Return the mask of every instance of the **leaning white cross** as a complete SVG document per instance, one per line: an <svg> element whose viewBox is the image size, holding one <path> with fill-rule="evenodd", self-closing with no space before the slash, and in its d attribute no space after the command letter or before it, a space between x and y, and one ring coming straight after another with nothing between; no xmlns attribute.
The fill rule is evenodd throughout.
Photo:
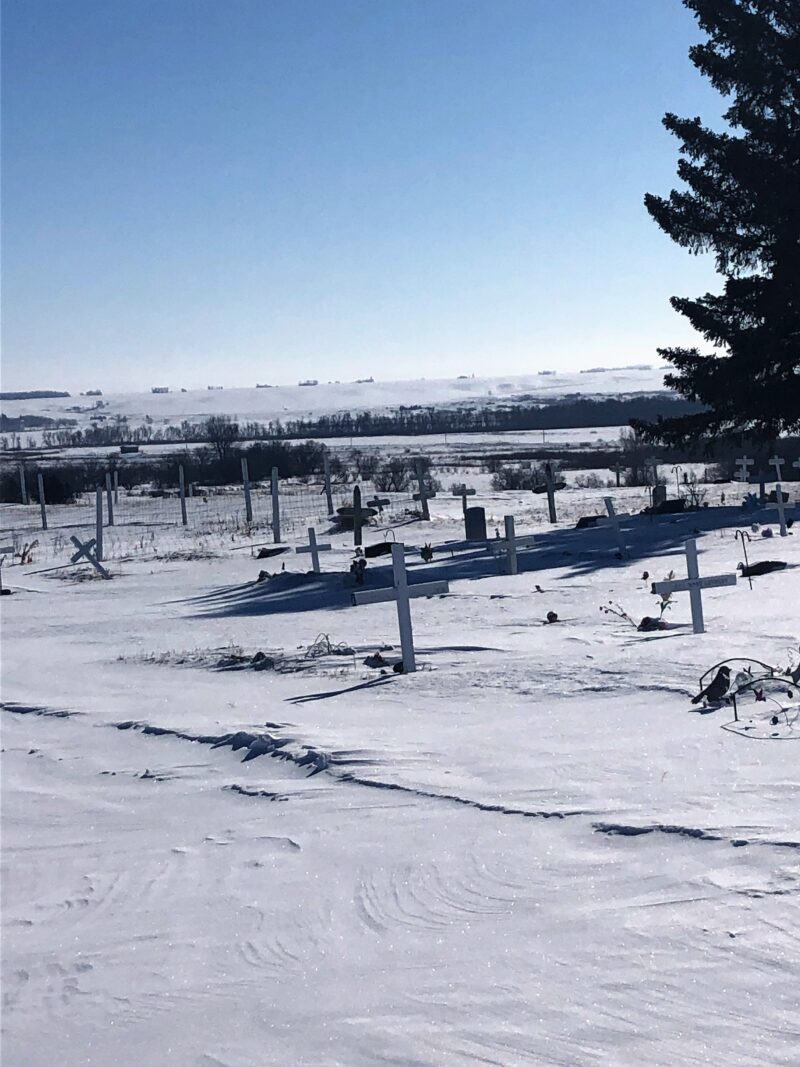
<svg viewBox="0 0 800 1067"><path fill-rule="evenodd" d="M104 579L109 579L110 575L98 561L95 555L93 555L91 550L95 547L96 542L94 538L82 544L79 539L73 535L70 539L78 550L71 558L71 563L76 563L83 558L89 561L92 565L101 575Z"/></svg>
<svg viewBox="0 0 800 1067"><path fill-rule="evenodd" d="M652 583L651 591L657 595L688 590L690 594L693 630L696 634L705 632L701 593L701 589L737 585L737 574L731 574L702 578L699 574L697 543L695 539L688 539L685 546L688 579L672 580Z"/></svg>
<svg viewBox="0 0 800 1067"><path fill-rule="evenodd" d="M748 458L746 455L736 460L739 468L736 473L738 480L748 483L750 478L749 471L749 467L755 466L755 460Z"/></svg>
<svg viewBox="0 0 800 1067"><path fill-rule="evenodd" d="M618 516L615 510L613 501L611 497L605 497L604 500L607 511L608 517L604 522L611 526L614 532L620 554L623 560L629 559L630 557L619 522L620 517L627 517L623 514Z"/></svg>
<svg viewBox="0 0 800 1067"><path fill-rule="evenodd" d="M410 598L427 597L449 593L449 584L445 581L431 582L408 586L405 564L405 549L403 544L392 543L393 588L389 590L370 590L351 594L352 604L356 606L392 601L396 601L404 673L413 673L416 669L410 608Z"/></svg>
<svg viewBox="0 0 800 1067"><path fill-rule="evenodd" d="M779 484L782 480L782 471L781 469L785 462L784 460L776 455L769 459L769 464L774 467L777 475L776 480Z"/></svg>
<svg viewBox="0 0 800 1067"><path fill-rule="evenodd" d="M307 531L309 542L308 546L299 546L295 548L295 553L311 553L312 566L314 573L320 573L319 552L322 552L331 550L331 545L327 543L323 544L318 544L316 538L316 533L314 527L309 527Z"/></svg>

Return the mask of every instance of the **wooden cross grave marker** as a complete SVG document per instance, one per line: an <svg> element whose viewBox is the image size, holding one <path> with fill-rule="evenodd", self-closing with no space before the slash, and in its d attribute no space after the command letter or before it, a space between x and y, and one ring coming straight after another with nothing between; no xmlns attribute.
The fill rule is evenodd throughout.
<svg viewBox="0 0 800 1067"><path fill-rule="evenodd" d="M436 496L436 492L432 490L428 490L425 485L423 463L421 458L417 458L415 465L416 477L418 484L418 492L413 495L413 499L420 502L423 520L430 521L430 515L428 505L428 500Z"/></svg>
<svg viewBox="0 0 800 1067"><path fill-rule="evenodd" d="M455 497L461 497L462 501L462 512L466 514L467 506L467 497L476 495L476 488L468 488L463 482L460 486L455 486L452 490L452 495Z"/></svg>
<svg viewBox="0 0 800 1067"><path fill-rule="evenodd" d="M89 561L92 565L101 575L105 579L110 579L110 575L91 552L97 541L93 538L83 544L74 534L70 539L78 551L71 558L71 563L75 564L84 558Z"/></svg>
<svg viewBox="0 0 800 1067"><path fill-rule="evenodd" d="M413 673L416 669L410 608L410 598L427 597L449 593L449 584L445 581L430 582L409 586L405 566L405 549L403 544L392 543L393 588L389 590L370 590L351 594L352 605L358 606L392 601L396 602L401 645L403 669L405 673Z"/></svg>
<svg viewBox="0 0 800 1067"><path fill-rule="evenodd" d="M361 546L363 541L362 529L367 523L370 517L370 510L362 508L361 499L361 490L359 486L355 486L353 493L353 517L354 547Z"/></svg>
<svg viewBox="0 0 800 1067"><path fill-rule="evenodd" d="M314 527L309 527L307 531L309 542L307 546L303 545L295 548L295 552L299 554L306 553L311 553L312 567L314 573L320 573L319 552L330 551L332 546L328 543L322 544L318 544L316 538L316 533Z"/></svg>
<svg viewBox="0 0 800 1067"><path fill-rule="evenodd" d="M619 519L627 517L626 512L619 515L615 512L614 504L611 497L605 497L604 500L607 512L607 518L602 520L603 524L610 525L616 538L619 552L623 560L628 560L630 556L620 524Z"/></svg>
<svg viewBox="0 0 800 1067"><path fill-rule="evenodd" d="M701 578L699 573L697 543L695 539L688 539L685 546L688 579L664 581L652 583L651 590L656 595L689 590L690 595L693 630L696 634L705 633L701 589L737 585L737 574L731 574Z"/></svg>
<svg viewBox="0 0 800 1067"><path fill-rule="evenodd" d="M750 479L749 468L755 465L755 460L748 458L746 455L736 460L739 469L736 472L737 476L737 480L749 483Z"/></svg>
<svg viewBox="0 0 800 1067"><path fill-rule="evenodd" d="M788 535L785 514L785 503L783 497L782 485L779 480L776 485L776 503L770 506L771 510L777 510L780 524L780 536L784 537Z"/></svg>
<svg viewBox="0 0 800 1067"><path fill-rule="evenodd" d="M384 506L389 506L392 501L388 498L382 498L377 495L367 502L367 507L376 509L380 514Z"/></svg>
<svg viewBox="0 0 800 1067"><path fill-rule="evenodd" d="M505 538L498 537L488 542L487 547L494 556L506 555L506 574L513 575L518 574L518 567L517 552L522 549L533 548L536 542L536 535L532 534L516 536L515 531L515 523L513 515L504 516Z"/></svg>

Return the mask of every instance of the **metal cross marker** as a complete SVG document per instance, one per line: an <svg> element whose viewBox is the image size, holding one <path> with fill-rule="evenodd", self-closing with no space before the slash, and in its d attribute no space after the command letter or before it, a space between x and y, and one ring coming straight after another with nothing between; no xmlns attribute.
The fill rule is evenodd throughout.
<svg viewBox="0 0 800 1067"><path fill-rule="evenodd" d="M331 550L331 545L327 543L323 544L318 544L316 540L316 533L314 527L309 527L307 531L309 542L309 546L299 546L295 548L295 553L311 553L312 566L314 573L320 573L319 552Z"/></svg>
<svg viewBox="0 0 800 1067"><path fill-rule="evenodd" d="M749 483L750 476L749 473L749 467L755 466L755 461L749 458L745 455L737 460L736 462L739 468L736 473L737 475L737 480Z"/></svg>
<svg viewBox="0 0 800 1067"><path fill-rule="evenodd" d="M76 563L85 557L100 574L104 579L110 579L109 573L105 570L91 550L95 547L96 542L94 538L82 544L79 539L73 535L70 539L78 551L71 558L71 563Z"/></svg>
<svg viewBox="0 0 800 1067"><path fill-rule="evenodd" d="M769 459L769 464L774 467L777 475L776 480L779 484L782 480L782 471L781 469L785 462L785 461L776 455Z"/></svg>
<svg viewBox="0 0 800 1067"><path fill-rule="evenodd" d="M413 495L413 499L420 502L421 506L423 520L430 521L430 515L428 505L428 500L436 496L435 490L427 490L425 485L423 463L422 459L418 458L415 462L416 477L418 484L418 492Z"/></svg>
<svg viewBox="0 0 800 1067"><path fill-rule="evenodd" d="M696 634L705 632L701 593L701 589L737 585L737 574L732 574L703 578L699 574L697 543L695 539L688 539L685 546L688 578L683 580L675 580L652 583L651 589L654 594L662 594L689 590L690 595L693 630Z"/></svg>
<svg viewBox="0 0 800 1067"><path fill-rule="evenodd" d="M463 483L459 486L457 486L452 489L452 495L458 497L462 497L462 511L465 513L467 509L467 497L476 495L476 488L468 488Z"/></svg>
<svg viewBox="0 0 800 1067"><path fill-rule="evenodd" d="M776 485L776 503L770 507L777 510L779 518L780 528L780 536L784 537L788 535L785 514L785 503L783 497L782 485L779 481Z"/></svg>
<svg viewBox="0 0 800 1067"><path fill-rule="evenodd" d="M410 608L410 598L427 597L449 593L449 584L445 581L430 582L411 586L408 585L405 564L405 547L399 543L392 544L393 586L392 590L373 590L355 593L351 595L353 605L358 606L392 601L396 601L404 672L412 674L416 669Z"/></svg>
<svg viewBox="0 0 800 1067"><path fill-rule="evenodd" d="M608 516L606 522L612 527L617 541L619 551L623 560L629 559L630 557L619 522L620 517L626 517L625 514L618 516L615 510L613 501L611 497L605 497L604 500Z"/></svg>

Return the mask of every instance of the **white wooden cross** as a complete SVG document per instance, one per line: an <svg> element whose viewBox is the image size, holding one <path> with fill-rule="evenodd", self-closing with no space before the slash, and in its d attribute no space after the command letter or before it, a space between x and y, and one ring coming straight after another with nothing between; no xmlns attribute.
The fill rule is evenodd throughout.
<svg viewBox="0 0 800 1067"><path fill-rule="evenodd" d="M783 494L782 486L779 480L776 485L776 503L770 507L777 510L779 518L780 528L780 536L784 537L788 535L785 516L785 504Z"/></svg>
<svg viewBox="0 0 800 1067"><path fill-rule="evenodd" d="M94 538L82 544L79 539L73 535L70 539L78 551L71 558L71 563L76 563L83 558L89 561L92 565L101 575L104 579L109 579L110 575L99 562L91 550L95 547L96 542Z"/></svg>
<svg viewBox="0 0 800 1067"><path fill-rule="evenodd" d="M619 517L624 517L626 515L618 516L615 510L613 501L611 497L605 497L604 500L608 516L606 523L612 527L617 541L619 551L623 561L630 558L628 549L626 545L619 521Z"/></svg>
<svg viewBox="0 0 800 1067"><path fill-rule="evenodd" d="M736 473L737 475L737 480L749 483L749 467L755 466L755 461L749 458L745 455L736 461L739 468Z"/></svg>
<svg viewBox="0 0 800 1067"><path fill-rule="evenodd" d="M517 551L522 549L535 547L536 535L531 534L519 536L515 534L514 516L509 515L504 517L505 537L501 538L497 537L487 543L488 550L495 556L506 555L506 574L513 575L518 573Z"/></svg>
<svg viewBox="0 0 800 1067"><path fill-rule="evenodd" d="M685 546L688 579L665 581L652 583L651 589L654 594L661 594L688 590L690 594L693 629L695 634L705 632L702 604L701 589L737 585L737 574L731 574L702 578L699 574L697 543L695 539L688 539Z"/></svg>
<svg viewBox="0 0 800 1067"><path fill-rule="evenodd" d="M405 673L413 673L416 669L410 608L410 599L423 596L428 597L449 592L449 584L445 581L431 582L408 586L405 564L405 549L403 544L392 543L393 588L389 590L371 590L353 593L351 597L353 605L358 606L392 601L396 601L402 654L403 669Z"/></svg>
<svg viewBox="0 0 800 1067"><path fill-rule="evenodd" d="M331 550L331 545L327 543L323 544L318 544L316 538L316 533L314 527L309 527L307 531L309 542L309 546L299 546L295 548L295 553L311 553L312 566L314 573L320 573L319 552Z"/></svg>
<svg viewBox="0 0 800 1067"><path fill-rule="evenodd" d="M463 484L456 486L452 489L452 496L461 497L462 501L462 511L466 513L467 505L467 497L476 495L476 488L467 488L465 484Z"/></svg>
<svg viewBox="0 0 800 1067"><path fill-rule="evenodd" d="M781 469L785 461L776 455L769 459L769 464L774 467L777 475L776 480L779 484L782 480L782 471Z"/></svg>

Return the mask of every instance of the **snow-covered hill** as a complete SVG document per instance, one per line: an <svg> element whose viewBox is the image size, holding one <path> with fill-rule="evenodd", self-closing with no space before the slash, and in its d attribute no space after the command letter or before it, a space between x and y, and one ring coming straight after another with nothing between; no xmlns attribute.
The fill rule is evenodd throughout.
<svg viewBox="0 0 800 1067"><path fill-rule="evenodd" d="M171 388L169 393L140 392L104 395L100 398L76 396L50 399L2 401L2 412L8 416L35 415L76 418L79 424L86 422L98 399L103 401L102 415L125 415L133 422L142 422L147 414L157 422L178 423L185 419L194 421L220 412L241 419L265 421L346 411L377 411L408 405L479 403L494 400L508 401L525 396L551 400L575 393L591 396L657 392L663 390L664 366L648 368L623 368L614 370L564 373L544 373L521 376L340 383L288 387L192 390L184 392Z"/></svg>

